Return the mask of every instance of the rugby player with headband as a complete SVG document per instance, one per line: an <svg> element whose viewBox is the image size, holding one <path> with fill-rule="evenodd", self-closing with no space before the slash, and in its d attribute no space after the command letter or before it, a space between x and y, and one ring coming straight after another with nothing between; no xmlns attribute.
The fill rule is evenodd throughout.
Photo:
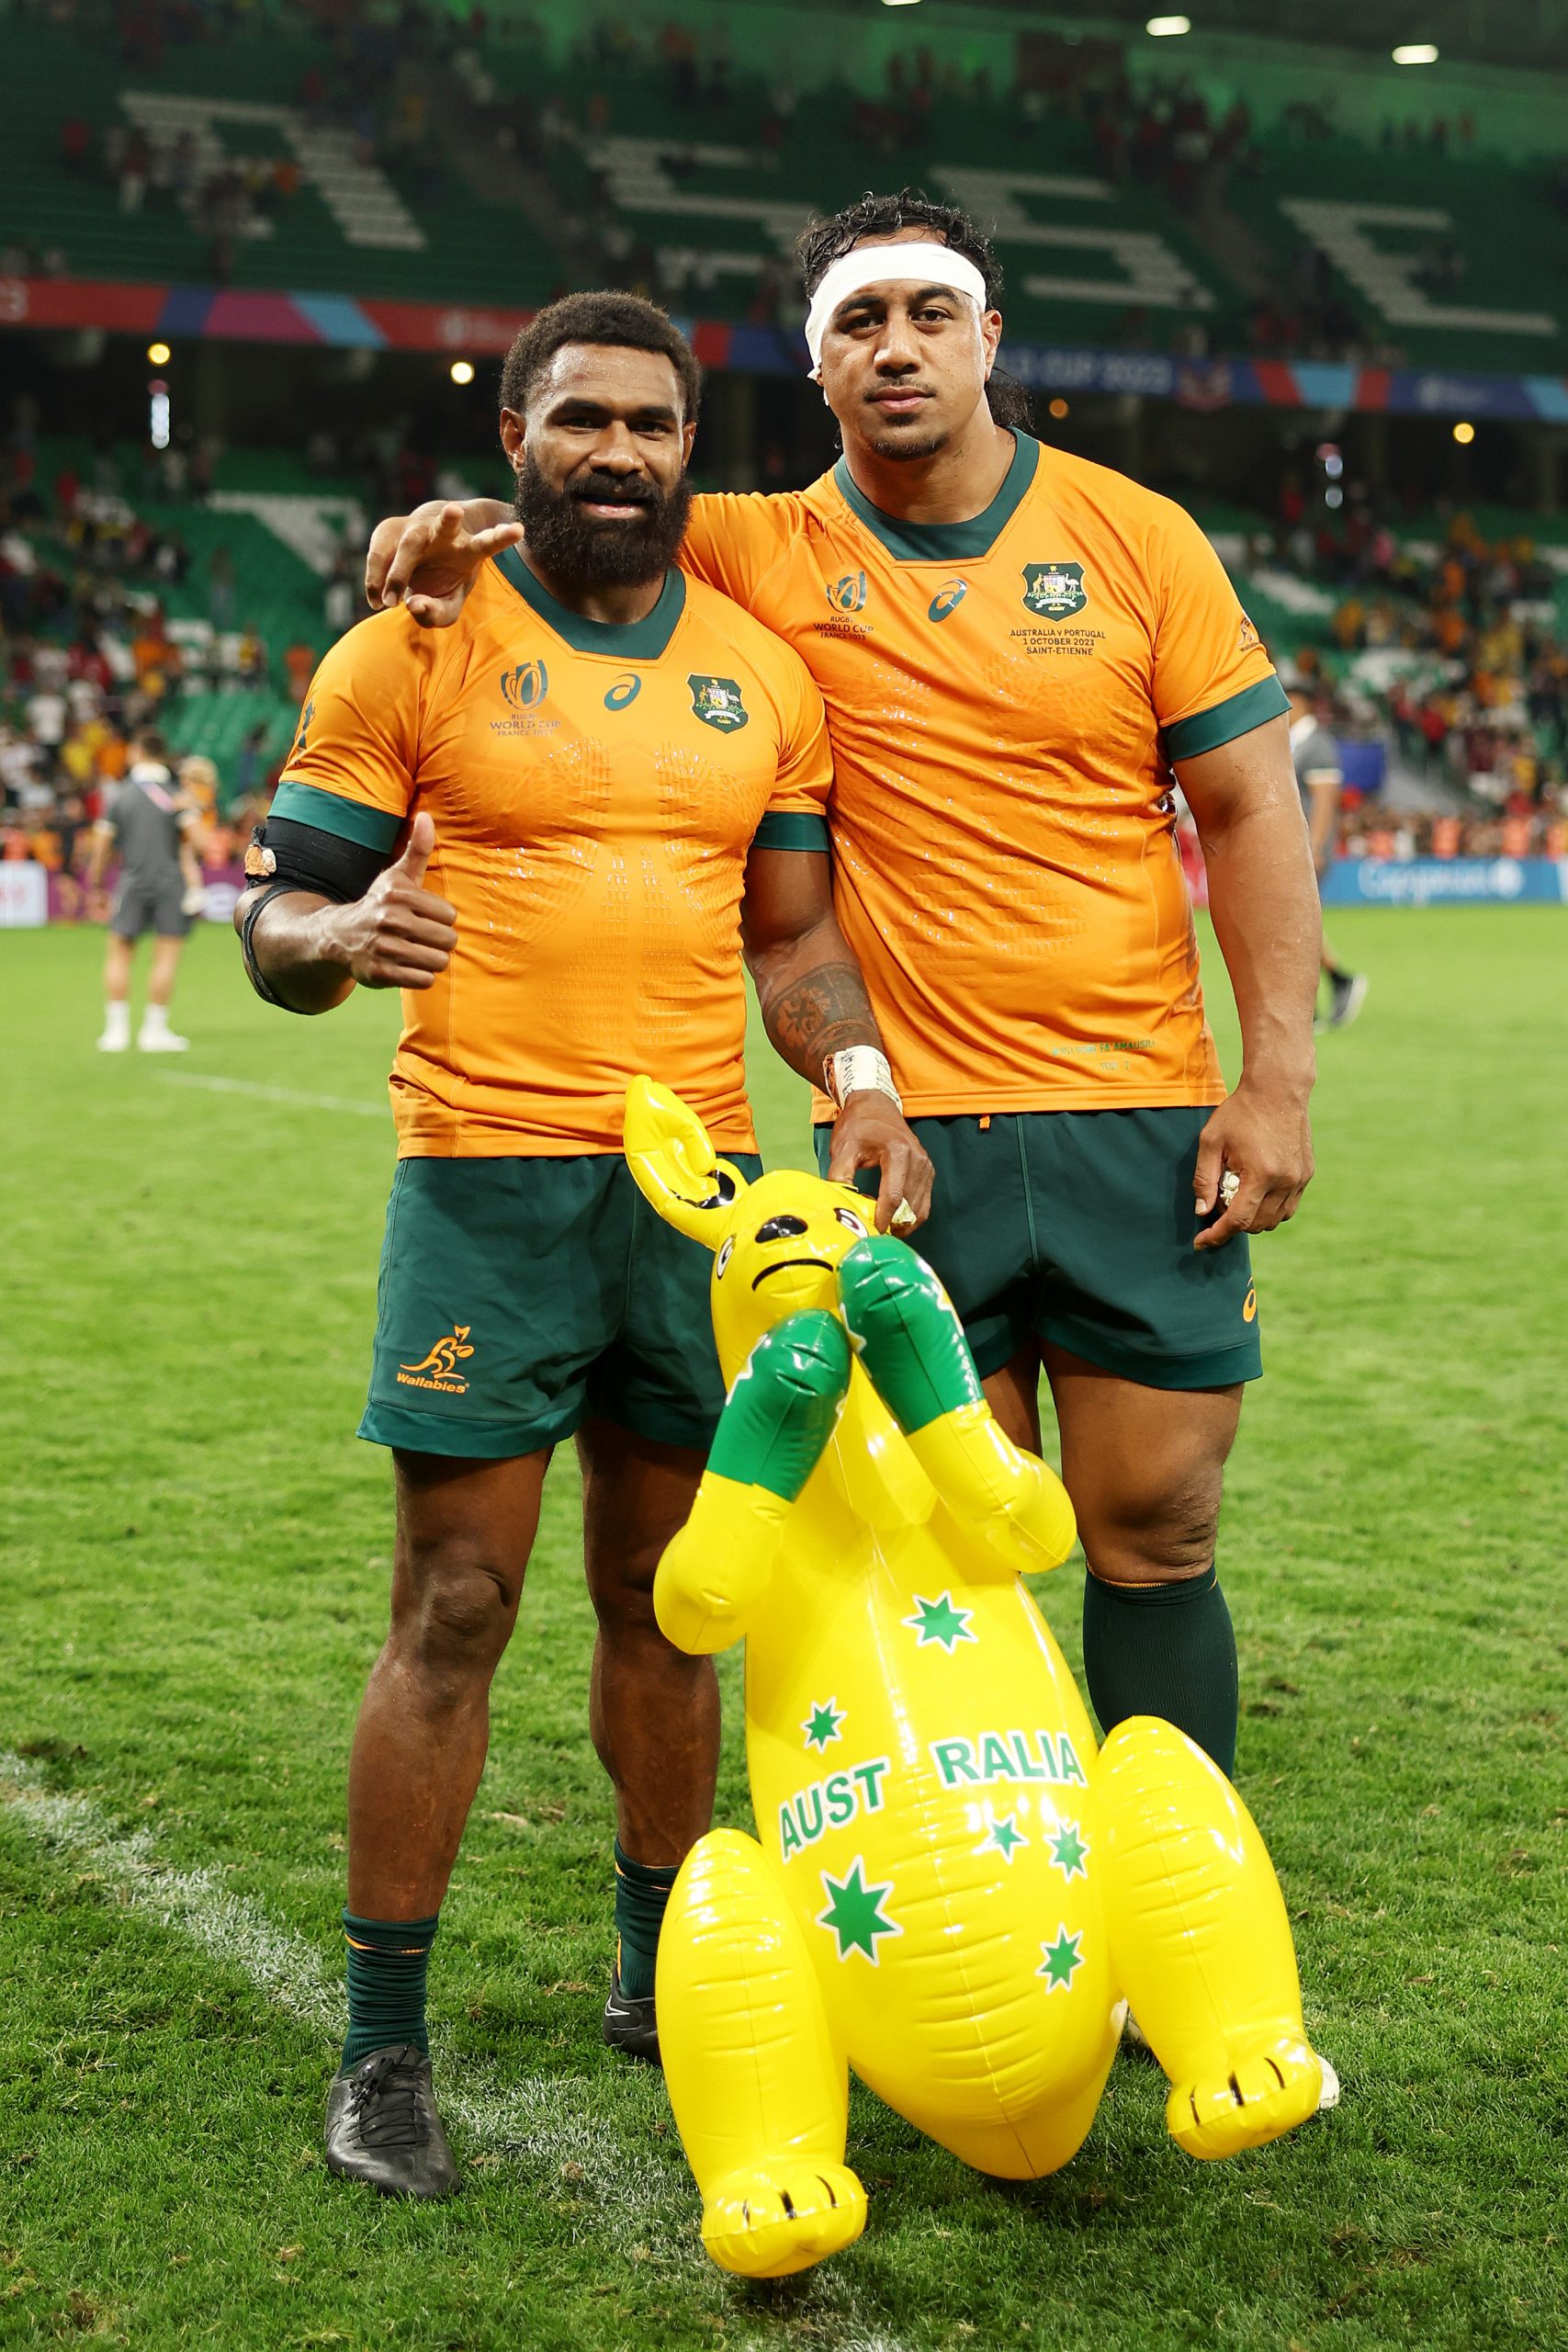
<svg viewBox="0 0 1568 2352"><path fill-rule="evenodd" d="M1284 691L1215 554L1186 512L1127 478L1032 438L1028 398L998 371L1000 272L987 237L961 211L905 190L815 221L800 240L811 370L841 431L842 457L803 492L696 498L679 562L730 594L798 650L823 691L836 771L830 806L837 915L859 959L906 1112L936 1167L932 1213L915 1238L959 1309L992 1406L1010 1437L1039 1450L1042 1370L1056 1408L1063 1467L1088 1561L1083 1628L1087 1679L1103 1728L1142 1713L1173 1720L1231 1772L1237 1728L1236 1643L1214 1563L1223 1469L1237 1430L1244 1385L1262 1369L1249 1238L1291 1217L1314 1170L1308 1119L1320 924L1312 861L1291 763ZM381 526L367 570L373 603L401 598L428 623L450 619L506 510L479 502ZM1173 783L1179 779L1201 836L1215 930L1241 1016L1243 1068L1228 1093L1203 1012L1197 945L1175 844Z"/></svg>
<svg viewBox="0 0 1568 2352"><path fill-rule="evenodd" d="M942 243L911 240L893 245L859 246L844 254L827 269L813 295L804 328L815 380L820 380L820 359L824 334L838 308L852 297L884 284L911 284L947 288L969 297L982 314L988 309L985 278L973 262Z"/></svg>

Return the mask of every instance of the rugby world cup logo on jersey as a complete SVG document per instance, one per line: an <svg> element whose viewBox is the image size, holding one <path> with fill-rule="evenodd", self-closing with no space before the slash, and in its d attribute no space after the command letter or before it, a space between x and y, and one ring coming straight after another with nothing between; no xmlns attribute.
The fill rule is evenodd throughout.
<svg viewBox="0 0 1568 2352"><path fill-rule="evenodd" d="M719 731L729 732L738 731L749 723L750 714L745 710L739 684L733 679L692 673L688 680L694 713L698 719Z"/></svg>
<svg viewBox="0 0 1568 2352"><path fill-rule="evenodd" d="M864 608L867 597L867 575L863 570L857 572L845 574L835 582L826 583L827 601L832 610L844 613L861 613Z"/></svg>
<svg viewBox="0 0 1568 2352"><path fill-rule="evenodd" d="M1025 584L1021 601L1031 613L1056 621L1071 617L1083 610L1088 601L1082 564L1060 561L1025 565L1023 571Z"/></svg>
<svg viewBox="0 0 1568 2352"><path fill-rule="evenodd" d="M532 662L502 673L501 682L503 697L512 709L519 711L534 708L544 700L548 691L547 671L544 662Z"/></svg>

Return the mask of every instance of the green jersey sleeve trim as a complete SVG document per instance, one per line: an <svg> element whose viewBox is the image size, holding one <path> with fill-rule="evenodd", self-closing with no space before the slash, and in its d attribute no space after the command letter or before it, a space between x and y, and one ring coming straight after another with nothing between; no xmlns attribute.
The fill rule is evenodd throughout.
<svg viewBox="0 0 1568 2352"><path fill-rule="evenodd" d="M394 847L405 819L286 776L276 788L268 815L310 826L378 852L389 852Z"/></svg>
<svg viewBox="0 0 1568 2352"><path fill-rule="evenodd" d="M974 560L988 555L1034 480L1040 457L1040 444L1021 432L1015 435L1014 456L996 496L981 514L958 524L910 524L885 513L871 503L854 482L843 458L836 464L833 479L843 499L856 516L898 560L925 562Z"/></svg>
<svg viewBox="0 0 1568 2352"><path fill-rule="evenodd" d="M657 661L666 653L686 604L686 575L673 567L667 574L657 603L640 621L623 625L597 621L573 612L558 601L531 571L515 548L507 548L492 559L503 577L526 604L576 652L606 655L617 660Z"/></svg>
<svg viewBox="0 0 1568 2352"><path fill-rule="evenodd" d="M827 820L815 813L770 811L761 818L752 840L752 848L831 854L831 842Z"/></svg>
<svg viewBox="0 0 1568 2352"><path fill-rule="evenodd" d="M1173 763L1206 753L1289 711L1289 700L1276 675L1271 675L1206 710L1185 718L1164 730L1166 758Z"/></svg>

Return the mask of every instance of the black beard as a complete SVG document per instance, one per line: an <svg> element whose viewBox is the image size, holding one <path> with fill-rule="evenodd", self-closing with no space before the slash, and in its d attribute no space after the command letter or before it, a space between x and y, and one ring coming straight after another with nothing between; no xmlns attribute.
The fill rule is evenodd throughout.
<svg viewBox="0 0 1568 2352"><path fill-rule="evenodd" d="M902 435L869 439L868 445L873 454L883 462L913 461L926 459L937 454L952 436L950 432L943 430L933 435L928 434L913 438Z"/></svg>
<svg viewBox="0 0 1568 2352"><path fill-rule="evenodd" d="M684 535L693 492L684 474L669 492L650 481L632 482L616 474L592 472L576 479L569 490L557 489L544 478L534 459L526 454L518 478L513 507L525 528L528 548L545 571L573 589L640 585L660 577L671 567ZM613 524L591 516L583 510L587 502L634 505L641 511L636 524Z"/></svg>

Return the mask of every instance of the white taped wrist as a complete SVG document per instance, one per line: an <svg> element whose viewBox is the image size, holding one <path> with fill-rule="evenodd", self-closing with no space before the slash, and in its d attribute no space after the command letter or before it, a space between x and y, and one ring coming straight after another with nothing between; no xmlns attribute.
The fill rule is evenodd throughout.
<svg viewBox="0 0 1568 2352"><path fill-rule="evenodd" d="M888 1097L901 1112L902 1106L886 1057L880 1049L866 1045L841 1049L824 1061L824 1080L827 1091L840 1108L852 1093L865 1091L879 1091Z"/></svg>

